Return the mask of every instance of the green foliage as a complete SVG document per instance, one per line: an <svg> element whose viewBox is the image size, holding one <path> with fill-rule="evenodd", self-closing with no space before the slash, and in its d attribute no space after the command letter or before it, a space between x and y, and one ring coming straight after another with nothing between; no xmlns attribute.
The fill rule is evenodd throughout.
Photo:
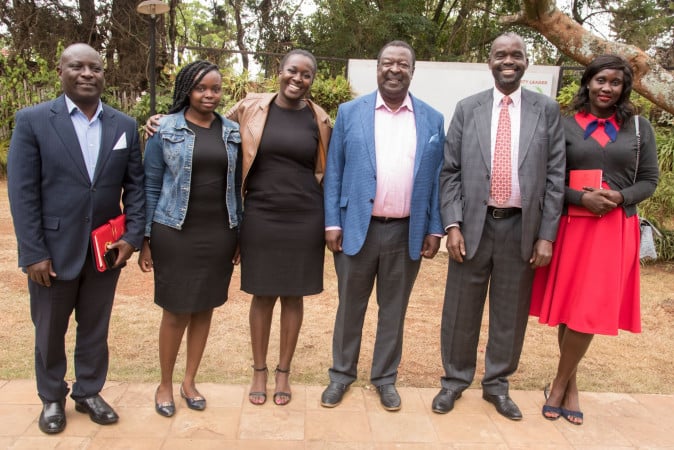
<svg viewBox="0 0 674 450"><path fill-rule="evenodd" d="M336 117L337 111L339 104L343 103L350 100L354 97L351 87L347 79L340 75L334 78L327 78L317 77L313 84L311 92L312 99L324 109L325 109L334 121Z"/></svg>
<svg viewBox="0 0 674 450"><path fill-rule="evenodd" d="M0 178L3 178L6 174L7 160L9 145L9 139L5 139L0 142Z"/></svg>
<svg viewBox="0 0 674 450"><path fill-rule="evenodd" d="M650 198L639 204L639 214L651 220L660 228L666 228L670 229L674 228L674 172L670 171L661 173L659 182L655 192Z"/></svg>

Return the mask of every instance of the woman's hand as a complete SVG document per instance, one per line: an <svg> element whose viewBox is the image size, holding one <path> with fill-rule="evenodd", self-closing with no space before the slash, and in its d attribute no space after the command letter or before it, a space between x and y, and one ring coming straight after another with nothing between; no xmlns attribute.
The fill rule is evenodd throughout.
<svg viewBox="0 0 674 450"><path fill-rule="evenodd" d="M164 114L156 114L149 117L144 126L145 139L149 139L147 138L152 137L157 130L159 125L159 121Z"/></svg>
<svg viewBox="0 0 674 450"><path fill-rule="evenodd" d="M144 239L139 255L138 260L138 264L142 272L149 272L153 269L153 264L150 247L148 239Z"/></svg>
<svg viewBox="0 0 674 450"><path fill-rule="evenodd" d="M608 213L621 204L624 200L620 192L607 189L602 189L598 190L593 188L585 187L583 196L581 198L582 205L595 215L602 216Z"/></svg>

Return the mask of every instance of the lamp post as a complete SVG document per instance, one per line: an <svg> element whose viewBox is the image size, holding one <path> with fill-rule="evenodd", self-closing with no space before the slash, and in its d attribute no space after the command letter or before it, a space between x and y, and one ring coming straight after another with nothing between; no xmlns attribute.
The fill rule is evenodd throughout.
<svg viewBox="0 0 674 450"><path fill-rule="evenodd" d="M156 106L156 67L156 45L155 41L156 19L157 14L163 14L169 11L170 7L161 0L145 0L138 3L137 10L138 13L150 16L150 58L149 62L150 68L150 115L154 115Z"/></svg>

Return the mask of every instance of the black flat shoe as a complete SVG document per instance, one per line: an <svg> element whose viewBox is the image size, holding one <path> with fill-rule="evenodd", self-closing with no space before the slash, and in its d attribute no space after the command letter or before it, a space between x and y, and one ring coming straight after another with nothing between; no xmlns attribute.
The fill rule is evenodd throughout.
<svg viewBox="0 0 674 450"><path fill-rule="evenodd" d="M188 407L193 410L202 411L206 408L206 400L203 396L198 395L194 397L188 397L185 393L183 389L182 384L180 388L180 393L181 397L185 399Z"/></svg>
<svg viewBox="0 0 674 450"><path fill-rule="evenodd" d="M401 400L396 388L394 384L384 384L386 385L377 386L377 390L379 394L381 403L384 408L388 411L397 411L401 409Z"/></svg>
<svg viewBox="0 0 674 450"><path fill-rule="evenodd" d="M158 414L164 417L172 417L175 413L175 404L173 401L163 402L161 403L157 402L157 395L159 388L156 389L155 396L155 409Z"/></svg>
<svg viewBox="0 0 674 450"><path fill-rule="evenodd" d="M322 394L321 399L321 406L331 408L338 406L341 402L346 391L348 390L349 386L342 383L336 382L330 382L329 384Z"/></svg>
<svg viewBox="0 0 674 450"><path fill-rule="evenodd" d="M455 401L461 398L462 392L449 389L443 387L438 394L434 397L432 404L432 411L439 414L446 414L450 412L454 407Z"/></svg>
<svg viewBox="0 0 674 450"><path fill-rule="evenodd" d="M517 406L508 395L499 395L483 393L483 399L491 403L495 406L498 413L507 418L511 420L521 420L523 416L521 412Z"/></svg>
<svg viewBox="0 0 674 450"><path fill-rule="evenodd" d="M64 401L48 402L43 402L43 408L39 417L38 425L41 431L48 434L54 434L62 432L65 428L66 424L66 418L64 408L65 399Z"/></svg>
<svg viewBox="0 0 674 450"><path fill-rule="evenodd" d="M102 397L97 394L97 395L83 399L75 400L75 410L82 413L88 413L92 421L101 425L106 425L118 422L119 417L110 405L108 405Z"/></svg>

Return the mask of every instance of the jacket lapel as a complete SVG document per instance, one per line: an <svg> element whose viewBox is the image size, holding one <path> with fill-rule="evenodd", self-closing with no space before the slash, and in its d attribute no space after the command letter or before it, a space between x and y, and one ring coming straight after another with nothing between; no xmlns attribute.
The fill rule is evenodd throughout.
<svg viewBox="0 0 674 450"><path fill-rule="evenodd" d="M92 184L94 184L97 180L112 152L113 146L115 142L117 131L117 119L113 111L103 104L103 110L101 116L101 138L100 147ZM127 140L132 137L127 136Z"/></svg>
<svg viewBox="0 0 674 450"><path fill-rule="evenodd" d="M415 119L416 131L416 138L417 138L414 162L414 172L413 172L415 179L423 157L423 152L428 146L424 145L430 141L429 130L427 126L429 122L427 118L427 110L419 105L415 98L410 94L412 102Z"/></svg>
<svg viewBox="0 0 674 450"><path fill-rule="evenodd" d="M360 105L360 120L362 128L362 132L366 143L367 149L366 149L373 169L376 174L376 153L374 129L376 94L376 90L374 93L364 97L363 101Z"/></svg>
<svg viewBox="0 0 674 450"><path fill-rule="evenodd" d="M526 89L522 89L521 122L520 131L519 146L518 167L521 167L527 153L531 147L531 142L533 138L535 128L540 116L540 110L537 106L536 102L531 99L527 93Z"/></svg>
<svg viewBox="0 0 674 450"><path fill-rule="evenodd" d="M53 102L51 110L52 114L50 118L51 124L56 134L59 138L64 149L88 184L90 182L84 159L77 135L68 110L66 106L65 97L62 95Z"/></svg>
<svg viewBox="0 0 674 450"><path fill-rule="evenodd" d="M493 100L493 90L489 90L479 99L473 115L478 143L483 160L488 170L491 172L491 124Z"/></svg>

